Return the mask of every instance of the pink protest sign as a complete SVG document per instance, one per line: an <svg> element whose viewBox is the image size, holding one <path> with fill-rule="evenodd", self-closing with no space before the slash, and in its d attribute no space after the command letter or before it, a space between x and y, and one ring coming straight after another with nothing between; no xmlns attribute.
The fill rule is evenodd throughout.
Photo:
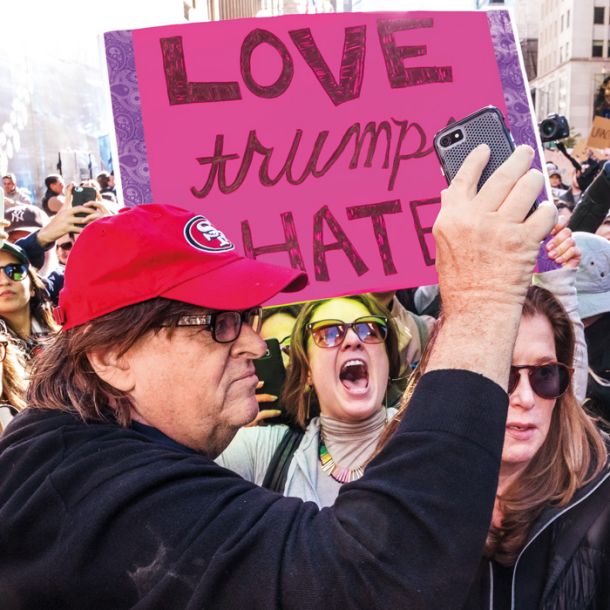
<svg viewBox="0 0 610 610"><path fill-rule="evenodd" d="M133 203L172 203L205 215L231 237L249 257L307 270L311 285L291 300L306 300L366 291L381 291L435 282L433 241L430 233L445 183L431 145L434 134L448 123L491 103L501 109L512 127L514 115L505 103L507 70L514 83L518 58L506 12L492 18L481 12L419 12L316 15L181 25L107 34L106 39L122 173L127 175L126 197ZM522 80L517 79L518 98L527 114L524 133L514 139L535 144ZM513 45L505 67L492 37L504 34L503 47Z"/></svg>

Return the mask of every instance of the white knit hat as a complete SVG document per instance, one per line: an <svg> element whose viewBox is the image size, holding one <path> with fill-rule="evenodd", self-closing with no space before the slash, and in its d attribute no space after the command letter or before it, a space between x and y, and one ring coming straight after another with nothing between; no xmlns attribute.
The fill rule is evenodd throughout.
<svg viewBox="0 0 610 610"><path fill-rule="evenodd" d="M578 297L578 307L581 320L601 313L610 312L610 241L592 233L582 232L574 232L573 236L577 246L581 251L582 255L581 262L578 268L576 278L576 286Z"/></svg>

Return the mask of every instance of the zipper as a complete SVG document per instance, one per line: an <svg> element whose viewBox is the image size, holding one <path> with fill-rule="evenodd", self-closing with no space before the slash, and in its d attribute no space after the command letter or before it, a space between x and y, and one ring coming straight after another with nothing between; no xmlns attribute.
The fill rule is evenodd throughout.
<svg viewBox="0 0 610 610"><path fill-rule="evenodd" d="M494 577L493 564L491 559L488 564L489 570L490 593L489 594L489 610L493 610L494 588Z"/></svg>
<svg viewBox="0 0 610 610"><path fill-rule="evenodd" d="M566 507L547 522L540 529L527 543L520 552L514 565L511 592L511 610L515 610L515 593L516 577L518 565L521 558L527 549L538 537L542 532L546 530L549 526L566 513L573 508L577 506L589 497L610 477L610 472L607 472L605 476L585 495L577 501Z"/></svg>

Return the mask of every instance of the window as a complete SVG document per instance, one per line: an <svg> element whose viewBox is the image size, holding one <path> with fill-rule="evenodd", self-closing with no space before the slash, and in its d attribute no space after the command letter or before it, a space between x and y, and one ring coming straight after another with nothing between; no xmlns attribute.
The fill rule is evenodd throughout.
<svg viewBox="0 0 610 610"><path fill-rule="evenodd" d="M563 55L563 47L560 47L559 52L559 63L563 63L564 58Z"/></svg>
<svg viewBox="0 0 610 610"><path fill-rule="evenodd" d="M569 58L569 43L566 43L565 48L565 56L566 62Z"/></svg>
<svg viewBox="0 0 610 610"><path fill-rule="evenodd" d="M562 13L561 17L561 21L560 30L562 33L564 29L564 16Z"/></svg>
<svg viewBox="0 0 610 610"><path fill-rule="evenodd" d="M603 41L601 40L593 40L592 49L592 57L603 57Z"/></svg>
<svg viewBox="0 0 610 610"><path fill-rule="evenodd" d="M566 28L569 28L570 26L570 11L568 8L566 15Z"/></svg>
<svg viewBox="0 0 610 610"><path fill-rule="evenodd" d="M594 7L594 24L604 24L605 20L605 7Z"/></svg>

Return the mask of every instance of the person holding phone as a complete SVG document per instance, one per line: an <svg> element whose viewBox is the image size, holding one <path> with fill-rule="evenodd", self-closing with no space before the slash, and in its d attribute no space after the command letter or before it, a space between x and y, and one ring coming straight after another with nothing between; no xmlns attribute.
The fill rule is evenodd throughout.
<svg viewBox="0 0 610 610"><path fill-rule="evenodd" d="M27 409L13 420L0 438L0 590L3 609L27 607L122 608L364 608L461 608L476 570L492 510L508 401L506 391L512 350L530 274L542 239L553 226L557 210L546 204L524 220L543 178L528 171L534 155L530 148L519 149L484 193L474 190L490 152L482 147L465 160L460 179L442 195L443 203L435 225L437 264L446 315L432 356L398 432L360 478L342 487L334 505L325 509L262 489L213 462L241 427L257 413L253 359L263 355L265 345L260 336L260 306L285 287L302 288L304 277L296 271L242 258L220 230L211 253L206 236L207 219L177 207L148 204L96 222L83 232L71 256L57 314L65 325L34 364ZM336 351L360 341L349 366L341 365L352 393L361 393L363 411L375 403L380 393L361 372L384 364L371 353L385 352L383 320L363 306L348 311L321 311L307 331L320 350L318 364L339 362ZM472 245L468 257L460 257L464 242Z"/></svg>
<svg viewBox="0 0 610 610"><path fill-rule="evenodd" d="M286 423L284 414L279 399L284 383L286 369L289 363L289 351L291 335L300 307L296 305L264 308L260 335L267 343L267 354L261 359L254 362L259 381L256 391L256 396L260 409L255 419L246 426L250 427L267 424Z"/></svg>

